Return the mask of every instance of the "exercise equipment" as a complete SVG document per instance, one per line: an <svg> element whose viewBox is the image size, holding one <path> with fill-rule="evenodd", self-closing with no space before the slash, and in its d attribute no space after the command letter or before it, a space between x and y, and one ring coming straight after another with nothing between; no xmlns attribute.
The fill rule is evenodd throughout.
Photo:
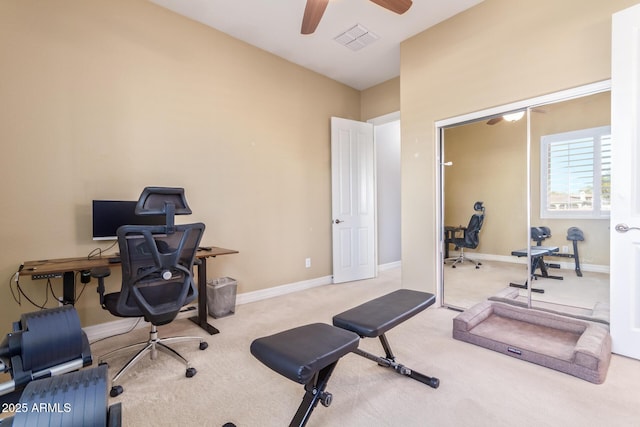
<svg viewBox="0 0 640 427"><path fill-rule="evenodd" d="M13 332L9 333L0 346L0 362L1 372L10 373L12 380L0 384L0 402L16 402L25 386L30 382L34 380L60 375L88 366L92 364L92 358L88 340L80 325L80 321L76 310L70 304L60 307L38 311L21 315L20 321L13 323Z"/></svg>
<svg viewBox="0 0 640 427"><path fill-rule="evenodd" d="M584 233L579 227L568 227L566 240L571 241L572 245L573 253L561 253L556 250L551 256L556 257L561 257L574 259L575 265L575 272L578 277L582 277L582 271L581 273L578 245L578 241L584 241ZM543 226L539 227L531 227L531 237L536 243L537 247L547 247L542 245L543 241L551 237L551 232L550 228ZM548 263L544 266L551 268L560 268L559 264Z"/></svg>
<svg viewBox="0 0 640 427"><path fill-rule="evenodd" d="M524 284L512 283L508 286L518 288L527 289L530 281L539 277L559 280L563 280L562 276L549 275L548 268L561 268L560 264L554 263L548 263L544 261L544 256L573 258L575 261L575 272L578 277L582 277L578 249L578 241L584 241L584 233L577 227L570 227L567 231L567 240L572 241L573 249L573 253L560 253L558 246L549 246L543 245L544 241L552 236L550 228L543 226L531 227L530 231L532 240L537 244L531 247L531 270L530 278ZM512 255L519 257L528 256L527 249L520 249L511 252ZM543 289L531 287L531 292L544 293ZM540 269L540 273L536 273L536 269Z"/></svg>
<svg viewBox="0 0 640 427"><path fill-rule="evenodd" d="M108 407L108 399L107 395L108 381L107 365L100 366L70 373L64 375L33 381L26 386L18 403L7 406L15 412L13 417L0 421L0 427L21 427L44 426L75 427L116 427L121 426L121 403L117 403Z"/></svg>
<svg viewBox="0 0 640 427"><path fill-rule="evenodd" d="M305 426L312 412L319 402L327 408L332 402L332 394L326 391L327 384L340 358L351 352L378 363L381 367L392 368L396 372L414 379L435 388L440 385L437 378L424 375L396 362L384 333L424 310L435 302L435 295L428 293L401 289L362 304L333 317L333 326L321 323L308 324L254 340L251 345L251 353L264 364L276 372L292 380L305 385L305 394L301 403L289 426ZM358 348L359 340L366 337L379 338L385 351L385 356L376 356Z"/></svg>
<svg viewBox="0 0 640 427"><path fill-rule="evenodd" d="M553 276L548 274L547 265L544 261L544 256L553 256L558 251L557 247L532 246L530 249L531 265L530 276L524 284L520 284L511 282L509 286L523 289L527 289L531 280L537 279L537 277L541 277L559 280L563 280L563 277L559 276ZM511 255L519 257L526 257L528 253L527 249L520 249L511 252ZM532 285L531 292L544 293L544 290L539 288L533 288ZM539 267L541 271L541 274L536 274L535 272Z"/></svg>
<svg viewBox="0 0 640 427"><path fill-rule="evenodd" d="M379 338L385 353L384 357L377 356L357 348L354 353L373 361L383 367L390 368L402 375L408 376L433 388L437 388L440 384L438 379L424 375L396 362L385 333L389 330L424 310L435 302L434 294L405 289L400 289L353 308L333 317L333 325L356 333L363 338Z"/></svg>

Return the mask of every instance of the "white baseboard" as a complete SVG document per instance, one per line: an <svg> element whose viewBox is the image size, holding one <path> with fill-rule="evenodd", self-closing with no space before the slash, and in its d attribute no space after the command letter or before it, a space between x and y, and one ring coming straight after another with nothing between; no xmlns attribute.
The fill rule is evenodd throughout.
<svg viewBox="0 0 640 427"><path fill-rule="evenodd" d="M236 297L236 305L245 304L284 295L295 292L321 286L327 285L332 283L332 275L301 281L260 290L238 294ZM136 326L137 318L130 319L120 319L104 323L83 328L90 342L130 331L131 329L145 328L149 327L147 322L141 321ZM399 261L377 266L379 271L383 271L400 267L402 263ZM178 315L179 319L197 315L197 311L184 311Z"/></svg>
<svg viewBox="0 0 640 427"><path fill-rule="evenodd" d="M332 276L326 276L318 278L292 283L261 290L238 294L235 301L237 305L254 302L295 292L332 283ZM128 332L134 329L149 327L147 322L141 321L136 325L138 318L132 318L130 319L121 319L90 326L83 328L90 342L116 335ZM188 318L197 315L197 311L190 310L180 313L177 318Z"/></svg>
<svg viewBox="0 0 640 427"><path fill-rule="evenodd" d="M385 271L401 267L402 263L401 261L395 261L397 262L392 262L378 265L378 271Z"/></svg>
<svg viewBox="0 0 640 427"><path fill-rule="evenodd" d="M128 332L132 330L144 327L148 327L148 323L146 321L135 318L125 318L86 327L82 328L85 332L90 343L99 340Z"/></svg>
<svg viewBox="0 0 640 427"><path fill-rule="evenodd" d="M505 256L503 255L487 254L473 252L465 252L465 256L472 259L480 261L492 261L513 263L520 264L526 264L527 260L526 257ZM609 274L611 268L607 265L586 264L582 263L580 265L581 271L586 272L593 272ZM559 261L558 258L549 257L544 259L550 264L560 264L560 269L575 270L575 262L571 261ZM458 251L450 251L450 257L454 257L458 255Z"/></svg>
<svg viewBox="0 0 640 427"><path fill-rule="evenodd" d="M326 285L332 283L332 276L326 276L318 278L278 286L261 290L238 294L236 300L236 304L242 304L254 302L295 292L320 286Z"/></svg>

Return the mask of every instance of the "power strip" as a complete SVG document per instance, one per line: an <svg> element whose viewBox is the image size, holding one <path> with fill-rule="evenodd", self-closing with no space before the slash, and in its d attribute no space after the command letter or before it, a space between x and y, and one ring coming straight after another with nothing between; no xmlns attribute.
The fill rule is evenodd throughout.
<svg viewBox="0 0 640 427"><path fill-rule="evenodd" d="M61 278L63 274L59 273L46 273L44 274L32 274L31 276L32 280L48 279L57 278Z"/></svg>

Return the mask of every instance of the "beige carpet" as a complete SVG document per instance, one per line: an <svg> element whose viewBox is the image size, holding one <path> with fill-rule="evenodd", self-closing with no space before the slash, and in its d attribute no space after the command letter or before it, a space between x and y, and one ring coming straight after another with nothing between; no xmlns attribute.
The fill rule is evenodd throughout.
<svg viewBox="0 0 640 427"><path fill-rule="evenodd" d="M483 261L480 269L476 269L471 263L459 264L455 269L447 264L444 269L444 300L446 304L454 307L467 308L483 301L488 297L509 286L510 281L520 284L525 283L527 276L527 266L523 264L508 263L493 261ZM532 293L533 305L537 301L592 309L597 302L609 303L609 274L584 271L582 277L578 277L573 269L549 269L549 275L563 276L563 281L547 278L539 278L533 281L533 287L543 289L545 293ZM526 295L528 291L521 288L520 295Z"/></svg>
<svg viewBox="0 0 640 427"><path fill-rule="evenodd" d="M597 385L551 370L452 339L452 319L459 313L446 309L433 307L388 332L388 338L399 362L427 375L439 377L441 386L435 389L395 373L361 357L351 354L341 358L327 389L333 394L333 404L328 408L318 405L311 417L308 426L510 426L623 426L638 425L638 397L640 393L640 362L614 355L605 384ZM271 371L251 356L248 347L254 338L311 322L331 322L332 315L398 288L400 283L399 270L382 272L378 279L321 287L259 302L238 306L235 315L210 321L222 331L219 335L209 336L187 320L179 320L161 330L161 334L195 334L207 337L210 347L200 352L195 345L183 344L177 348L190 358L199 374L188 380L180 363L161 354L155 362L147 361L123 382L124 394L110 401L122 401L124 426L220 426L229 421L240 427L287 426L303 397L303 387ZM146 330L141 330L94 344L92 353L96 356L112 348L146 338ZM377 340L363 340L361 345L382 355ZM118 368L123 361L112 361L112 368Z"/></svg>

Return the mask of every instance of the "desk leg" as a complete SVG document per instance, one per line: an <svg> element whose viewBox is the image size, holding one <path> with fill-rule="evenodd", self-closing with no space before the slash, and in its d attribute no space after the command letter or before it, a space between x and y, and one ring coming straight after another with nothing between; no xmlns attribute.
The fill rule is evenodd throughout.
<svg viewBox="0 0 640 427"><path fill-rule="evenodd" d="M206 285L207 278L206 267L207 259L203 258L198 266L198 315L188 318L212 335L219 333L219 330L207 322L207 283Z"/></svg>
<svg viewBox="0 0 640 427"><path fill-rule="evenodd" d="M72 271L68 271L63 273L63 304L68 305L66 304L75 305L75 273Z"/></svg>

